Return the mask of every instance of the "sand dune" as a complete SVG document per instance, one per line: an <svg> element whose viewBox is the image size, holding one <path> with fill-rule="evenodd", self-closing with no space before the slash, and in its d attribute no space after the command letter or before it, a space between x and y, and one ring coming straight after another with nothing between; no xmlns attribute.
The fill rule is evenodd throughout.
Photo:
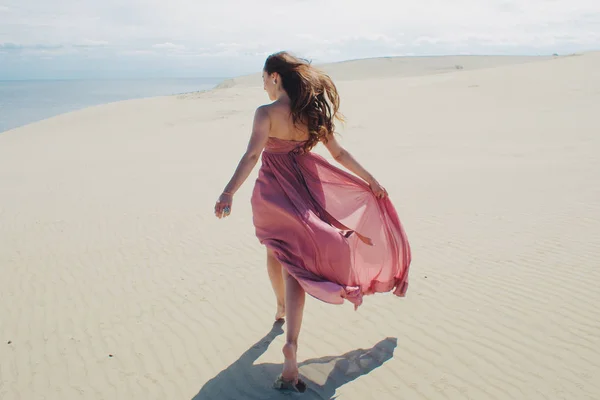
<svg viewBox="0 0 600 400"><path fill-rule="evenodd" d="M368 79L384 79L394 77L420 76L458 71L464 71L498 67L505 65L512 65L540 61L545 61L556 58L555 56L443 56L439 57L387 57L353 60L329 64L314 64L327 73L337 82L350 80L354 81ZM245 87L262 87L261 72L244 76L228 79L218 85L218 88Z"/></svg>
<svg viewBox="0 0 600 400"><path fill-rule="evenodd" d="M344 145L386 185L405 225L414 252L410 289L405 300L386 295L370 296L356 313L350 304L335 306L308 299L299 355L310 390L302 399L547 399L600 399L600 211L598 109L600 102L600 52L577 56L506 64L492 58L480 62L485 68L468 68L442 74L419 70L417 59L396 75L387 60L370 60L327 66L334 77L338 72L343 111L349 120L340 131ZM0 399L289 399L268 388L281 366L282 329L271 322L275 307L264 263L264 252L254 236L249 201L255 173L237 194L230 219L218 220L211 214L214 202L246 146L254 109L267 100L261 89L240 83L225 89L186 95L116 103L67 114L0 134ZM434 59L437 65L455 65Z"/></svg>

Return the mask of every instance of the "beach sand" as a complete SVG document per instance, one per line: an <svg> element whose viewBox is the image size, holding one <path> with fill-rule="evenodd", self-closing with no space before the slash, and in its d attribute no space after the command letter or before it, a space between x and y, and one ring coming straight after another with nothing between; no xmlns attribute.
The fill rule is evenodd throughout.
<svg viewBox="0 0 600 400"><path fill-rule="evenodd" d="M311 388L302 399L451 399L596 400L600 398L600 134L600 53L553 58L467 57L363 60L326 66L339 87L347 124L339 128L342 143L386 186L405 226L413 251L409 290L404 300L387 294L368 297L356 313L350 303L336 307L308 297L299 351L302 373ZM289 399L269 388L281 368L282 327L274 324L275 300L266 274L265 252L254 235L249 199L258 167L235 197L231 218L216 220L212 207L246 147L255 108L268 101L258 74L229 82L210 92L114 103L67 114L0 134L0 398L8 400L65 399ZM320 145L317 151L331 159Z"/></svg>

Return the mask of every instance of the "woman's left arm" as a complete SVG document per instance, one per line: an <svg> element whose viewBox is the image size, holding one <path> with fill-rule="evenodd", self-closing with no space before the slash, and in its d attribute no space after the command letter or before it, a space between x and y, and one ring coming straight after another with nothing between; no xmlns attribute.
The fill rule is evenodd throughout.
<svg viewBox="0 0 600 400"><path fill-rule="evenodd" d="M260 106L255 112L252 131L247 148L238 165L232 177L220 196L215 206L215 215L219 218L227 216L231 211L233 196L246 180L255 166L265 146L269 136L270 126L270 121L267 106Z"/></svg>

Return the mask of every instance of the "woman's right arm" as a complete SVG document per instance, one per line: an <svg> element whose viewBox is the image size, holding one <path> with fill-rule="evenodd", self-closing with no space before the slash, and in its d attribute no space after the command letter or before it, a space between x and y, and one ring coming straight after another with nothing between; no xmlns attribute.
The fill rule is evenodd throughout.
<svg viewBox="0 0 600 400"><path fill-rule="evenodd" d="M387 196L387 192L371 174L346 150L341 145L336 139L334 135L331 135L328 139L327 143L324 144L334 159L346 168L368 183L375 195L379 198L383 198Z"/></svg>

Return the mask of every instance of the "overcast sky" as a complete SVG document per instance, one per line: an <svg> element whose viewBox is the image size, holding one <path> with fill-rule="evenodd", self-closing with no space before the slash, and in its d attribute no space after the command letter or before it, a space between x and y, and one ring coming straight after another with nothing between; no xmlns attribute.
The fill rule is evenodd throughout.
<svg viewBox="0 0 600 400"><path fill-rule="evenodd" d="M212 76L223 77L259 71L267 54L283 49L290 50L317 63L375 56L469 54L561 54L600 48L600 0L282 0L278 1L246 0L0 0L0 79L92 77Z"/></svg>

